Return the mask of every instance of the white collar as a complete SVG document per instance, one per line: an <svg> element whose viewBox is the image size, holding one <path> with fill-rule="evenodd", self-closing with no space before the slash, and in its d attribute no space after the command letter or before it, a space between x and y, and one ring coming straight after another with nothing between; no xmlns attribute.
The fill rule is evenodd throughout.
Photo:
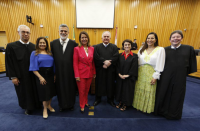
<svg viewBox="0 0 200 131"><path fill-rule="evenodd" d="M20 39L19 41L23 44L29 44L29 40L27 43L24 42Z"/></svg>
<svg viewBox="0 0 200 131"><path fill-rule="evenodd" d="M64 44L68 43L69 39L68 37L64 42L66 43ZM60 40L59 38L61 44L63 41L60 37Z"/></svg>
<svg viewBox="0 0 200 131"><path fill-rule="evenodd" d="M179 48L181 45L181 44L177 47L175 47L171 45L171 49Z"/></svg>
<svg viewBox="0 0 200 131"><path fill-rule="evenodd" d="M103 44L105 47L109 45L109 42L108 44L104 44L103 42Z"/></svg>

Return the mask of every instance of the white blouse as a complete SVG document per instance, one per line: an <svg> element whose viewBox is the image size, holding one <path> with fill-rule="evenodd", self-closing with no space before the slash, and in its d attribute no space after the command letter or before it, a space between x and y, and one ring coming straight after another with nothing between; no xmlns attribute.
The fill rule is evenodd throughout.
<svg viewBox="0 0 200 131"><path fill-rule="evenodd" d="M88 57L88 53L84 47L84 49L87 57ZM88 46L87 49L88 51Z"/></svg>
<svg viewBox="0 0 200 131"><path fill-rule="evenodd" d="M138 52L138 56L139 58L138 60L139 66L143 66L143 65L147 64L151 65L154 69L155 71L152 76L155 79L160 79L160 72L162 72L164 68L165 60L165 51L163 47L160 47L158 46L148 55L146 50L143 51L141 55L140 53L140 49Z"/></svg>

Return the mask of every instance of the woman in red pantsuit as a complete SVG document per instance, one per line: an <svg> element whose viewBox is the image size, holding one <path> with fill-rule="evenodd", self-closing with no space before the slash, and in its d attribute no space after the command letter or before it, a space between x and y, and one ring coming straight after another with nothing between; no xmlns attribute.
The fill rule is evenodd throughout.
<svg viewBox="0 0 200 131"><path fill-rule="evenodd" d="M90 46L90 40L88 35L87 32L83 31L82 31L79 36L79 42L80 42L79 46L74 48L73 63L74 72L79 92L79 98L80 108L81 113L84 113L84 107L90 107L90 105L88 103L88 94L92 79L96 77L96 73L95 68L93 57L94 52L94 48Z"/></svg>

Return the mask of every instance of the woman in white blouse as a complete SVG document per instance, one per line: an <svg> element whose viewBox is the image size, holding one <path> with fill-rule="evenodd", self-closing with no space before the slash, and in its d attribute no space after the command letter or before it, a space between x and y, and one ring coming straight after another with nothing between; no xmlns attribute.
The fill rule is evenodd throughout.
<svg viewBox="0 0 200 131"><path fill-rule="evenodd" d="M157 83L157 79L161 78L160 77L160 72L162 72L164 68L165 60L165 51L163 47L159 47L158 44L158 38L156 33L152 32L147 35L147 37L144 46L139 50L138 55L139 59L138 60L139 67L138 76L138 80L136 81L135 92L134 91L133 107L145 113L147 112L148 113L154 112L155 98L156 89Z"/></svg>

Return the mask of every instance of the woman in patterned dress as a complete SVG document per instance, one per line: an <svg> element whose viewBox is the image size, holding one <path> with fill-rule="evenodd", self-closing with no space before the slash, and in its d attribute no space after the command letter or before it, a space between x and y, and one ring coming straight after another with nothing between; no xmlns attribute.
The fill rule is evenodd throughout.
<svg viewBox="0 0 200 131"><path fill-rule="evenodd" d="M145 43L145 45L139 50L138 55L139 59L138 60L139 69L138 67L138 80L136 81L135 92L134 91L133 107L145 113L147 112L148 113L154 112L155 98L156 89L157 83L157 79L161 78L160 77L160 72L162 72L164 68L165 58L165 51L163 47L159 47L158 44L158 38L156 33L152 32L148 34Z"/></svg>

